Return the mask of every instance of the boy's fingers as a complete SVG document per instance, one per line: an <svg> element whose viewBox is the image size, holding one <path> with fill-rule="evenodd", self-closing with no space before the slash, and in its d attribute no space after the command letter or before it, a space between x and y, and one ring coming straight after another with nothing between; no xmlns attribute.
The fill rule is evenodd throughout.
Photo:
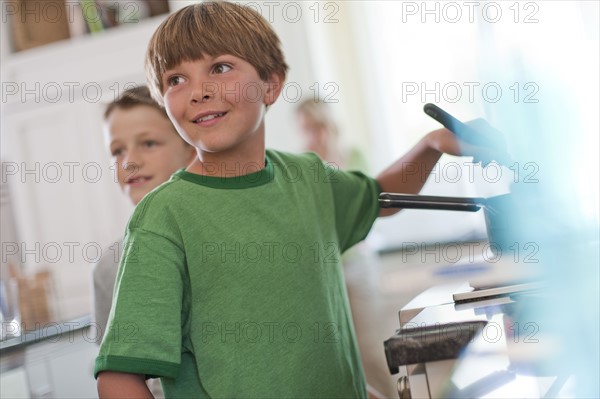
<svg viewBox="0 0 600 399"><path fill-rule="evenodd" d="M475 146L461 141L460 146L460 153L465 156L472 156L473 158L472 162L476 164L481 163L483 167L485 167L493 162L504 165L510 165L510 159L507 154L502 151L497 150L493 148Z"/></svg>
<svg viewBox="0 0 600 399"><path fill-rule="evenodd" d="M465 123L472 128L480 132L484 135L491 137L503 137L502 132L495 128L491 125L486 120L482 118L478 118Z"/></svg>
<svg viewBox="0 0 600 399"><path fill-rule="evenodd" d="M480 146L475 146L462 142L461 147L463 154L468 155L473 155L475 164L481 162L484 167L495 161L503 165L512 165L511 157L507 151L505 139L503 133L492 126L484 119L478 118L465 123L484 137L490 141Z"/></svg>
<svg viewBox="0 0 600 399"><path fill-rule="evenodd" d="M506 151L506 145L505 138L502 132L492 126L484 119L476 119L467 122L467 125L475 131L474 133L480 136L481 142L487 145L493 146L500 150Z"/></svg>
<svg viewBox="0 0 600 399"><path fill-rule="evenodd" d="M485 119L481 118L476 118L478 119L471 120L466 122L466 124L473 128L473 129L486 131L493 128L491 126Z"/></svg>

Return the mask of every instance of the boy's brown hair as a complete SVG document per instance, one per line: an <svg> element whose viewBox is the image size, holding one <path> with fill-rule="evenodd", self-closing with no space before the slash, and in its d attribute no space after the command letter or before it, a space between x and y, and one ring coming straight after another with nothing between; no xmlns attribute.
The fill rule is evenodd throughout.
<svg viewBox="0 0 600 399"><path fill-rule="evenodd" d="M104 113L104 119L108 119L111 113L116 109L129 109L141 105L149 106L159 111L168 119L168 116L164 108L154 100L148 87L144 85L130 88L122 92L115 100L108 104Z"/></svg>
<svg viewBox="0 0 600 399"><path fill-rule="evenodd" d="M261 79L266 81L273 73L279 74L284 81L288 69L278 37L268 22L257 12L251 8L224 1L215 1L190 5L169 16L158 28L151 38L146 55L145 64L148 81L153 97L162 105L163 86L161 79L164 72L184 61L201 60L205 55L214 56L230 54L238 57L253 65Z"/></svg>

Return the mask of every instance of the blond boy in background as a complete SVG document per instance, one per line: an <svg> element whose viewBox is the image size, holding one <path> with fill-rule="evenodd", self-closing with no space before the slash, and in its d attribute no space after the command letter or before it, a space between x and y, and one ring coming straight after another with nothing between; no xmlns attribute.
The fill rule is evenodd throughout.
<svg viewBox="0 0 600 399"><path fill-rule="evenodd" d="M182 140L173 126L164 109L151 97L149 89L145 86L139 86L126 90L107 106L104 116L105 122L104 130L108 149L115 167L116 179L124 194L126 194L133 204L137 205L145 195L169 179L172 174L190 164L195 155L195 149ZM107 251L93 267L93 296L95 325L98 331L98 344L100 344L105 332L110 311L119 261L115 254L120 254L120 251ZM150 388L155 397L162 397L162 391L159 384L151 383ZM123 248L120 240L114 243L119 248Z"/></svg>

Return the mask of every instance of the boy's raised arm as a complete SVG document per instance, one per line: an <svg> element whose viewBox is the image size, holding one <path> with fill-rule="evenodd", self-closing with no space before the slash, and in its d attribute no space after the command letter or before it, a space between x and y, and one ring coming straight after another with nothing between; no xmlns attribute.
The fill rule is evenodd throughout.
<svg viewBox="0 0 600 399"><path fill-rule="evenodd" d="M463 155L464 145L460 145L454 134L445 128L442 128L429 133L424 137L407 153L377 176L377 180L381 188L385 192L390 192L410 194L416 194L420 192L433 168L443 153L447 153L453 155ZM381 208L379 216L389 216L399 211L399 209L387 208Z"/></svg>
<svg viewBox="0 0 600 399"><path fill-rule="evenodd" d="M154 399L154 397L148 388L145 382L145 378L143 375L109 371L104 371L99 373L97 383L98 393L100 399L123 398L127 398Z"/></svg>

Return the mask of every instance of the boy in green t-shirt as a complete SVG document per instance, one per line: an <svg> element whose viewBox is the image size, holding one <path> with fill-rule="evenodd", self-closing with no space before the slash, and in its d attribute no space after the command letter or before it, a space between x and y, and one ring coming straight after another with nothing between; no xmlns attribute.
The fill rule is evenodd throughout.
<svg viewBox="0 0 600 399"><path fill-rule="evenodd" d="M208 2L185 7L167 18L151 38L146 58L148 79L155 98L164 105L179 134L198 151L195 161L140 201L128 225L111 314L95 369L100 397L152 397L143 380L160 377L167 398L250 397L366 397L365 381L356 343L340 261L341 253L366 237L376 217L392 214L393 210L379 210L377 198L380 191L418 193L442 153L459 154L459 144L445 128L429 133L407 154L379 175L376 181L358 172L342 172L323 164L315 154L296 155L265 149L265 112L279 97L288 70L276 34L265 20L252 9L228 2Z"/></svg>

